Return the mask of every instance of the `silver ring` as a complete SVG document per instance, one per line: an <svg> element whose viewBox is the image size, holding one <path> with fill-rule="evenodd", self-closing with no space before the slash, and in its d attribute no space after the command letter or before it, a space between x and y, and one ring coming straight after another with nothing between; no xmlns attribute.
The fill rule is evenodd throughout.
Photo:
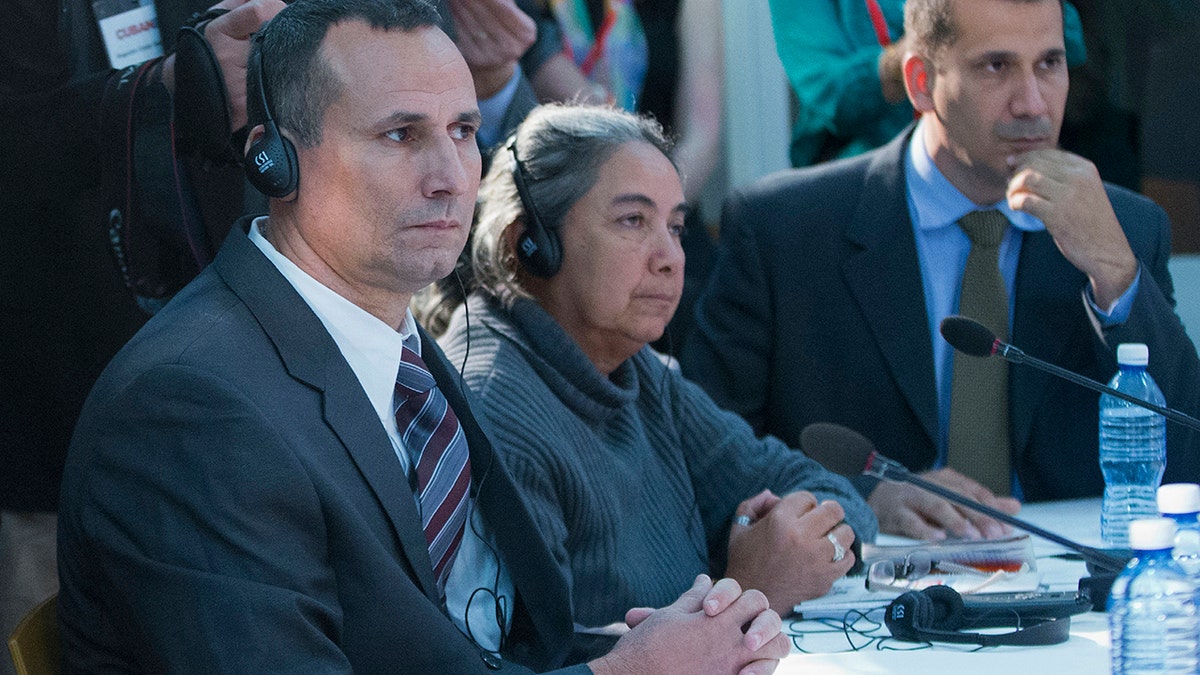
<svg viewBox="0 0 1200 675"><path fill-rule="evenodd" d="M832 532L828 532L826 537L834 547L834 552L832 562L837 563L844 559L846 553L846 549L838 540Z"/></svg>
<svg viewBox="0 0 1200 675"><path fill-rule="evenodd" d="M750 516L742 514L743 515L737 515L734 521L735 524L742 526L751 526L752 520Z"/></svg>

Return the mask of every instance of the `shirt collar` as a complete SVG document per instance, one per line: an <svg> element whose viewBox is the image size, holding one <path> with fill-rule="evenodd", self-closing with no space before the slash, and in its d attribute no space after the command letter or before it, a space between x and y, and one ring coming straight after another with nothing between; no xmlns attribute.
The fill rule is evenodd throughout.
<svg viewBox="0 0 1200 675"><path fill-rule="evenodd" d="M420 353L420 340L415 328L416 321L407 307L404 322L398 331L318 281L278 251L261 233L260 224L266 222L266 216L254 219L248 236L292 285L318 317L355 373L376 410L390 415L394 387L403 344Z"/></svg>
<svg viewBox="0 0 1200 675"><path fill-rule="evenodd" d="M955 223L969 212L983 208L994 208L1000 210L1016 228L1025 231L1040 231L1046 229L1041 221L1028 213L1013 210L1004 198L995 204L982 207L976 204L964 195L946 178L933 161L926 146L924 129L925 123L922 118L915 128L910 138L906 160L906 179L909 196L914 209L914 221L919 229L930 230L949 226Z"/></svg>

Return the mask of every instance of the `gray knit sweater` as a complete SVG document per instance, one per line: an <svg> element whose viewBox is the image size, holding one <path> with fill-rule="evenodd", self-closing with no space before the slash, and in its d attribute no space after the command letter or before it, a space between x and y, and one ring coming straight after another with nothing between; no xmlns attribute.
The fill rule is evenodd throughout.
<svg viewBox="0 0 1200 675"><path fill-rule="evenodd" d="M802 489L843 504L847 520L861 539L874 540L878 525L868 506L848 482L773 437L758 439L742 418L718 408L702 390L671 369L647 346L605 379L555 321L533 301L518 301L510 313L493 301L476 295L469 300L470 346L463 376L481 404L472 407L522 491L536 522L570 584L575 622L592 626L621 621L629 607L669 605L701 572L722 573L730 521L739 502L768 487L779 494ZM453 364L462 364L469 334L461 307L440 342Z"/></svg>

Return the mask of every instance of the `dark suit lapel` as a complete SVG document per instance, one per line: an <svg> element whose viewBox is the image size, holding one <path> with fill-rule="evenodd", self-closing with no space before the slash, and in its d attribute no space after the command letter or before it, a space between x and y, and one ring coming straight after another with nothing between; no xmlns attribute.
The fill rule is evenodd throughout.
<svg viewBox="0 0 1200 675"><path fill-rule="evenodd" d="M1030 355L1057 364L1064 364L1068 345L1089 344L1088 340L1080 341L1072 336L1078 330L1092 330L1085 314L1080 293L1086 278L1063 257L1047 232L1024 232L1014 287L1016 302L1014 307L1013 332L1010 342ZM1037 411L1042 405L1051 382L1051 376L1028 366L1009 366L1009 393L1012 442L1017 456L1021 457L1029 441L1033 422Z"/></svg>
<svg viewBox="0 0 1200 675"><path fill-rule="evenodd" d="M435 604L440 602L420 519L410 487L383 428L358 380L320 321L290 284L245 235L250 221L244 218L235 225L215 262L219 274L248 307L276 347L289 375L323 393L325 420L340 439L390 520L405 556L409 574Z"/></svg>
<svg viewBox="0 0 1200 675"><path fill-rule="evenodd" d="M548 549L539 538L536 527L514 483L473 414L466 392L460 387L461 379L434 342L422 331L422 356L439 387L458 416L469 445L472 465L472 484L479 511L483 516L489 532L495 539L497 551L502 558L539 637L536 647L543 653L533 655L536 663L557 665L570 643L572 626L568 588ZM513 633L520 632L515 625Z"/></svg>
<svg viewBox="0 0 1200 675"><path fill-rule="evenodd" d="M392 522L411 570L427 597L437 605L441 600L430 560L421 520L411 488L387 436L357 379L333 376L326 380L326 421L342 440L367 482L378 497Z"/></svg>
<svg viewBox="0 0 1200 675"><path fill-rule="evenodd" d="M904 135L876 153L867 171L858 207L846 229L845 236L852 249L843 265L844 277L887 363L893 380L919 418L932 446L936 446L938 424L932 350L919 263L908 209L903 168L903 156L908 135Z"/></svg>

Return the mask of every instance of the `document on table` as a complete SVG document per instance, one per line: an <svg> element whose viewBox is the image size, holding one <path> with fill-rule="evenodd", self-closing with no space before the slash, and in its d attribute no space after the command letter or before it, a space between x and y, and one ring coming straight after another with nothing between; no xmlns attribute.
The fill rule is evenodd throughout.
<svg viewBox="0 0 1200 675"><path fill-rule="evenodd" d="M1041 574L1035 571L1008 573L1000 571L988 576L932 574L910 581L901 581L888 590L868 590L865 576L848 576L837 580L826 595L794 605L793 611L805 619L820 618L842 619L848 611L866 611L887 606L891 601L906 591L917 590L935 585L948 585L963 594L982 593L1034 592L1041 588Z"/></svg>

